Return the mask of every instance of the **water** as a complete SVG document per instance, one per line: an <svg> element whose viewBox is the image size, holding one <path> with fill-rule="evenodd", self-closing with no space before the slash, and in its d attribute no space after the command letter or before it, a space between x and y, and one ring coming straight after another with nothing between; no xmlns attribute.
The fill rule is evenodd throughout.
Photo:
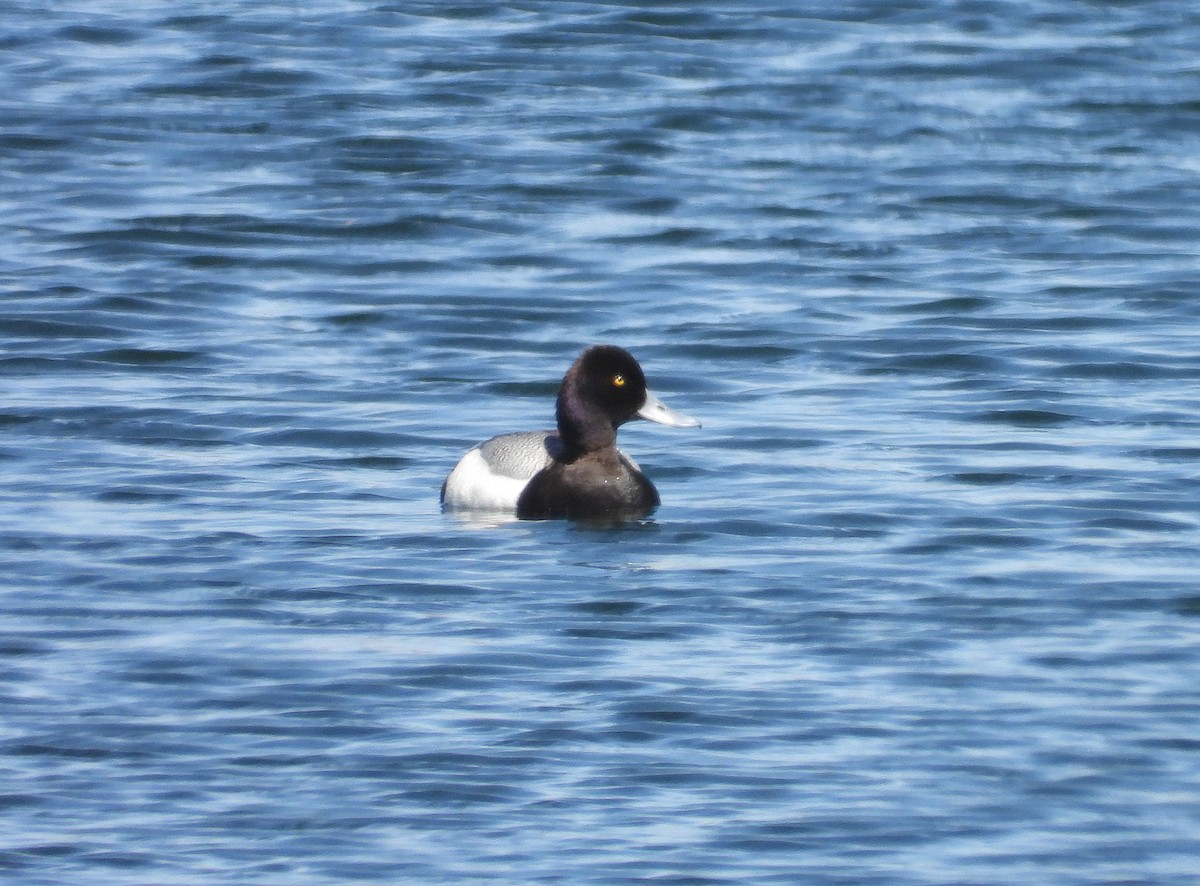
<svg viewBox="0 0 1200 886"><path fill-rule="evenodd" d="M81 9L17 0L3 12L0 112L3 309L0 319L0 809L0 869L11 883L422 883L1191 884L1200 880L1200 508L1199 95L1195 51L1200 15L1191 2L856 4L89 3ZM657 484L665 504L650 521L607 531L561 523L474 524L439 512L438 485L465 447L496 432L546 426L558 378L582 346L599 340L628 346L668 404L705 420L701 432L628 426L621 441Z"/></svg>

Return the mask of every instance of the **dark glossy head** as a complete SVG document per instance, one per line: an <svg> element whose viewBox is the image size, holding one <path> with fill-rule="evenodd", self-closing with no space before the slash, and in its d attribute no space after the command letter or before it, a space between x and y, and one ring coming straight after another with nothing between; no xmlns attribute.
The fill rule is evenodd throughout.
<svg viewBox="0 0 1200 886"><path fill-rule="evenodd" d="M646 388L645 376L637 361L624 349L608 345L596 345L586 349L567 371L559 390L556 409L557 424L566 448L574 454L595 450L615 444L617 427L635 416L645 400Z"/></svg>
<svg viewBox="0 0 1200 886"><path fill-rule="evenodd" d="M665 424L683 427L698 426L698 422L670 410L648 391L645 376L638 362L624 349L610 345L597 345L587 348L568 370L560 387L556 411L559 432L569 457L615 445L617 427L634 418L640 417Z"/></svg>

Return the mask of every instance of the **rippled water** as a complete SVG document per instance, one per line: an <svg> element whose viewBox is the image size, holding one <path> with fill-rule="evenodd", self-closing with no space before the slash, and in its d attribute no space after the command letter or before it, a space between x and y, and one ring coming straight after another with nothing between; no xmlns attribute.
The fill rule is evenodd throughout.
<svg viewBox="0 0 1200 886"><path fill-rule="evenodd" d="M616 882L870 884L1191 884L1200 880L1200 437L1200 208L1200 12L1190 2L745 3L91 3L77 9L17 0L1 13L0 55L0 477L0 871L14 883ZM495 433L547 425L558 378L582 346L597 340L628 346L667 403L705 420L701 432L628 426L621 440L657 484L665 504L651 520L607 531L554 522L483 526L440 513L437 487L464 448Z"/></svg>

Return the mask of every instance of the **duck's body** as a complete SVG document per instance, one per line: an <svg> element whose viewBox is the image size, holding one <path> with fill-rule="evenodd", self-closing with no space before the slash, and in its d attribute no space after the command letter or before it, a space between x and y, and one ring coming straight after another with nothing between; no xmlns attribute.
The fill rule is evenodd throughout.
<svg viewBox="0 0 1200 886"><path fill-rule="evenodd" d="M516 512L519 517L530 519L561 518L586 519L592 518L633 519L647 515L659 505L660 499L656 488L631 459L614 446L600 451L584 454L570 462L555 460L530 479L518 498Z"/></svg>
<svg viewBox="0 0 1200 886"><path fill-rule="evenodd" d="M558 431L512 433L494 437L469 450L442 484L442 502L450 509L514 513L520 518L634 519L647 515L661 502L656 489L633 460L616 448L616 429L621 423L639 417L678 427L699 426L699 422L670 410L647 390L641 368L628 352L613 346L594 346L586 350L565 375L557 400Z"/></svg>
<svg viewBox="0 0 1200 886"><path fill-rule="evenodd" d="M644 511L659 504L658 491L629 456L615 448L582 456L569 463L562 460L564 446L556 430L499 434L467 452L444 482L442 493L443 504L452 509L517 513L522 518L570 517Z"/></svg>
<svg viewBox="0 0 1200 886"><path fill-rule="evenodd" d="M450 509L516 513L519 496L535 475L552 464L563 448L556 430L501 434L475 446L464 455L447 478L442 487L442 502Z"/></svg>

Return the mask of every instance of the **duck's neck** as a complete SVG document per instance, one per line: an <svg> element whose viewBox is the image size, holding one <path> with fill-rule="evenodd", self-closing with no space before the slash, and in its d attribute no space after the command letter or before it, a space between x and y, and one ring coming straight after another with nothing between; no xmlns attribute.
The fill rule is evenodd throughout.
<svg viewBox="0 0 1200 886"><path fill-rule="evenodd" d="M614 446L616 442L616 429L606 416L586 407L576 393L567 391L565 385L557 398L556 411L557 427L564 447L563 460L570 462L587 453Z"/></svg>

